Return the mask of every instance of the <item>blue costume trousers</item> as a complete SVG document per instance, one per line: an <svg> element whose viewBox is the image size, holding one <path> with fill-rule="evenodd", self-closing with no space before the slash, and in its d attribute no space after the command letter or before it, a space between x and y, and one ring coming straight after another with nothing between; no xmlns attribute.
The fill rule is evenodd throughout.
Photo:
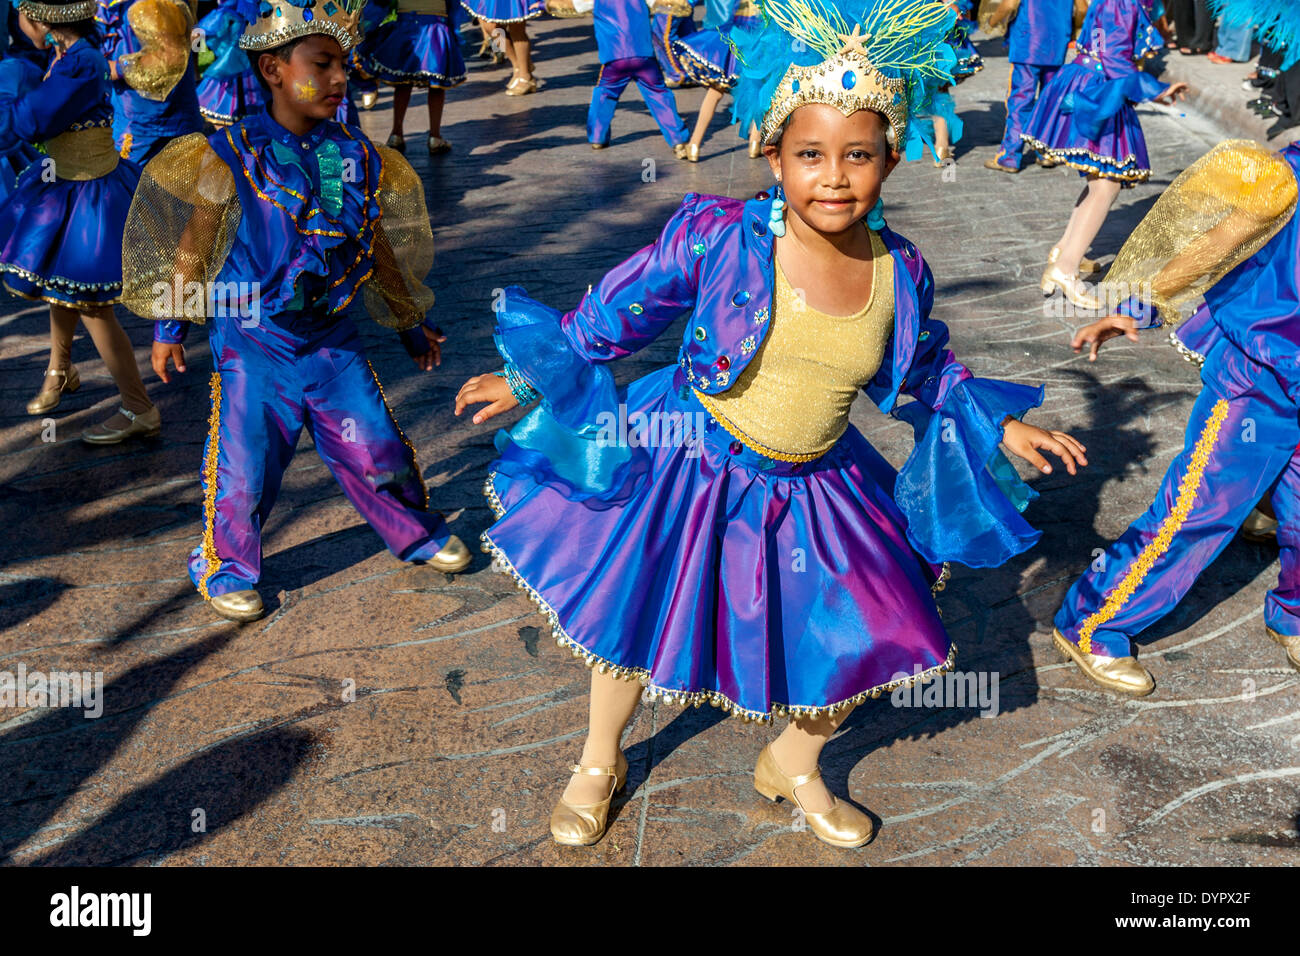
<svg viewBox="0 0 1300 956"><path fill-rule="evenodd" d="M1007 118L1004 135L996 161L1009 168L1021 169L1023 165L1022 147L1022 136L1033 114L1039 93L1059 70L1060 66L1038 66L1013 62L1008 82L1008 93L1006 101Z"/></svg>
<svg viewBox="0 0 1300 956"><path fill-rule="evenodd" d="M1224 338L1208 354L1202 372L1203 388L1189 418L1183 451L1172 461L1153 504L1071 588L1055 618L1056 627L1082 650L1118 658L1132 654L1130 639L1170 611L1237 532L1257 501L1272 490L1271 500L1278 520L1281 569L1278 586L1266 596L1265 623L1279 633L1300 635L1300 423L1296 406L1270 370L1252 361Z"/></svg>
<svg viewBox="0 0 1300 956"><path fill-rule="evenodd" d="M597 83L594 89L587 120L588 142L608 144L610 127L618 100L628 83L635 79L646 104L666 139L672 146L689 140L689 134L677 110L673 94L664 84L664 77L655 59L647 57L621 59L602 64Z"/></svg>
<svg viewBox="0 0 1300 956"><path fill-rule="evenodd" d="M254 587L261 573L261 534L304 426L309 431L321 458L354 506L400 560L426 560L446 544L450 536L441 514L428 510L428 496L413 450L393 418L351 318L305 312L281 314L244 327L248 319L227 316L211 320L210 343L216 371L212 375L212 410L200 476L205 497L204 538L189 559L189 576L205 598Z"/></svg>

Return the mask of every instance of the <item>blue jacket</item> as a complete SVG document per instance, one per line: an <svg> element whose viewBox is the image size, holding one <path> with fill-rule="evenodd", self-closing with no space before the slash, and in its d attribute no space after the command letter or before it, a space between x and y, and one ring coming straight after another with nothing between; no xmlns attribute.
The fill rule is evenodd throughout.
<svg viewBox="0 0 1300 956"><path fill-rule="evenodd" d="M1009 61L1013 63L1041 66L1059 66L1064 63L1073 28L1073 0L1021 0L1020 6L1008 28L1007 41Z"/></svg>

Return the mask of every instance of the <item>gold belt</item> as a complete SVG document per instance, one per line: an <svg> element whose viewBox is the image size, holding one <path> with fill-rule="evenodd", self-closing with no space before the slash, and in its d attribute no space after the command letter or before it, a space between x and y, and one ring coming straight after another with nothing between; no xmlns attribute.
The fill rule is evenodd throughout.
<svg viewBox="0 0 1300 956"><path fill-rule="evenodd" d="M741 0L733 12L733 18L758 16L760 13L758 5L754 0Z"/></svg>
<svg viewBox="0 0 1300 956"><path fill-rule="evenodd" d="M658 14L665 14L676 17L690 17L694 13L689 0L656 0L651 12Z"/></svg>
<svg viewBox="0 0 1300 956"><path fill-rule="evenodd" d="M52 162L54 174L58 179L83 181L99 178L113 172L121 158L114 146L111 129L107 127L91 127L86 129L66 131L44 142L45 151Z"/></svg>
<svg viewBox="0 0 1300 956"><path fill-rule="evenodd" d="M404 12L423 15L447 16L447 5L446 0L399 0L398 12Z"/></svg>

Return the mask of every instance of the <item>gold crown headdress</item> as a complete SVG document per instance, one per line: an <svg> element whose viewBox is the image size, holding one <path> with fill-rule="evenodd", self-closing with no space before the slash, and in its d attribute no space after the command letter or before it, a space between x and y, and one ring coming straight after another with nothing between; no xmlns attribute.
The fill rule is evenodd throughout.
<svg viewBox="0 0 1300 956"><path fill-rule="evenodd" d="M759 0L764 22L753 30L735 29L729 37L742 63L741 80L735 92L737 118L742 120L746 111L759 127L761 141L768 143L787 118L799 106L815 103L833 105L847 116L860 109L876 110L888 119L890 144L901 144L905 139L909 114L922 105L940 85L950 82L955 53L944 41L956 15L939 0ZM819 62L800 64L796 59L807 59L810 53L820 57Z"/></svg>
<svg viewBox="0 0 1300 956"><path fill-rule="evenodd" d="M16 8L32 20L48 24L58 24L75 22L94 18L97 6L94 0L82 0L78 2L63 4L50 4L21 0Z"/></svg>
<svg viewBox="0 0 1300 956"><path fill-rule="evenodd" d="M239 47L245 50L260 51L274 48L297 38L313 34L332 36L346 52L361 40L360 21L364 0L261 0L258 18L249 24L239 40Z"/></svg>

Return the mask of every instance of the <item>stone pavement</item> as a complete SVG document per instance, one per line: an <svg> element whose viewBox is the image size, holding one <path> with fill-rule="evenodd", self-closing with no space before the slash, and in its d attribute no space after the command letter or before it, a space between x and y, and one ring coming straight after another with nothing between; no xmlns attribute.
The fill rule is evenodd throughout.
<svg viewBox="0 0 1300 956"><path fill-rule="evenodd" d="M350 507L305 438L265 534L267 619L241 627L216 619L196 597L184 570L203 523L197 474L208 414L207 343L196 336L187 373L168 387L149 379L165 423L160 441L97 450L78 443L78 430L112 411L112 383L84 336L73 348L85 385L58 410L53 444L22 408L46 366L46 312L36 304L7 302L0 313L0 518L4 539L0 589L0 669L103 671L105 712L96 720L59 707L0 712L0 857L18 864L1015 864L1295 864L1300 803L1300 679L1264 634L1261 602L1276 573L1275 548L1234 541L1173 616L1142 638L1142 656L1159 684L1153 697L1123 702L1093 688L1052 650L1049 621L1069 583L1146 506L1180 441L1198 376L1157 334L1110 348L1096 366L1068 351L1068 334L1082 321L1045 307L1035 283L1080 187L1071 171L1032 169L1014 178L981 169L1000 135L1005 64L996 43L982 43L990 66L956 91L966 130L954 179L925 161L900 167L885 190L889 224L917 242L936 272L936 316L950 324L955 353L980 374L1047 385L1047 401L1029 420L1070 430L1088 445L1092 465L1080 476L1037 477L1028 518L1045 533L1039 546L999 570L958 569L940 601L964 670L998 677L998 715L982 719L977 708L894 707L885 699L859 707L824 753L828 784L880 817L880 835L861 851L835 851L796 829L790 806L762 801L750 785L753 762L773 730L744 725L713 710L642 706L624 741L632 772L606 838L592 849L557 848L546 823L585 733L587 669L552 643L534 606L481 556L457 579L398 563ZM364 324L370 355L439 506L469 543L491 522L481 491L495 431L452 416L452 397L467 376L499 367L490 336L493 291L513 282L565 309L611 265L650 240L687 190L749 196L771 180L719 118L696 167L675 161L634 91L627 93L606 152L585 145L584 110L597 69L589 22L548 20L532 26L542 91L519 99L502 95L509 70L472 63L471 80L448 95L446 133L456 150L431 162L419 134L424 100L417 93L407 130L408 156L424 178L439 253L432 279L448 341L441 369L419 374L389 331ZM1107 259L1170 179L1220 137L1190 110L1141 109L1157 174L1153 184L1126 191L1093 251ZM896 466L910 450L910 430L860 401L852 419ZM622 382L674 360L681 326L615 369ZM387 136L387 92L362 125L380 142ZM126 320L144 368L151 331L141 319ZM678 101L692 115L702 91L687 90Z"/></svg>

